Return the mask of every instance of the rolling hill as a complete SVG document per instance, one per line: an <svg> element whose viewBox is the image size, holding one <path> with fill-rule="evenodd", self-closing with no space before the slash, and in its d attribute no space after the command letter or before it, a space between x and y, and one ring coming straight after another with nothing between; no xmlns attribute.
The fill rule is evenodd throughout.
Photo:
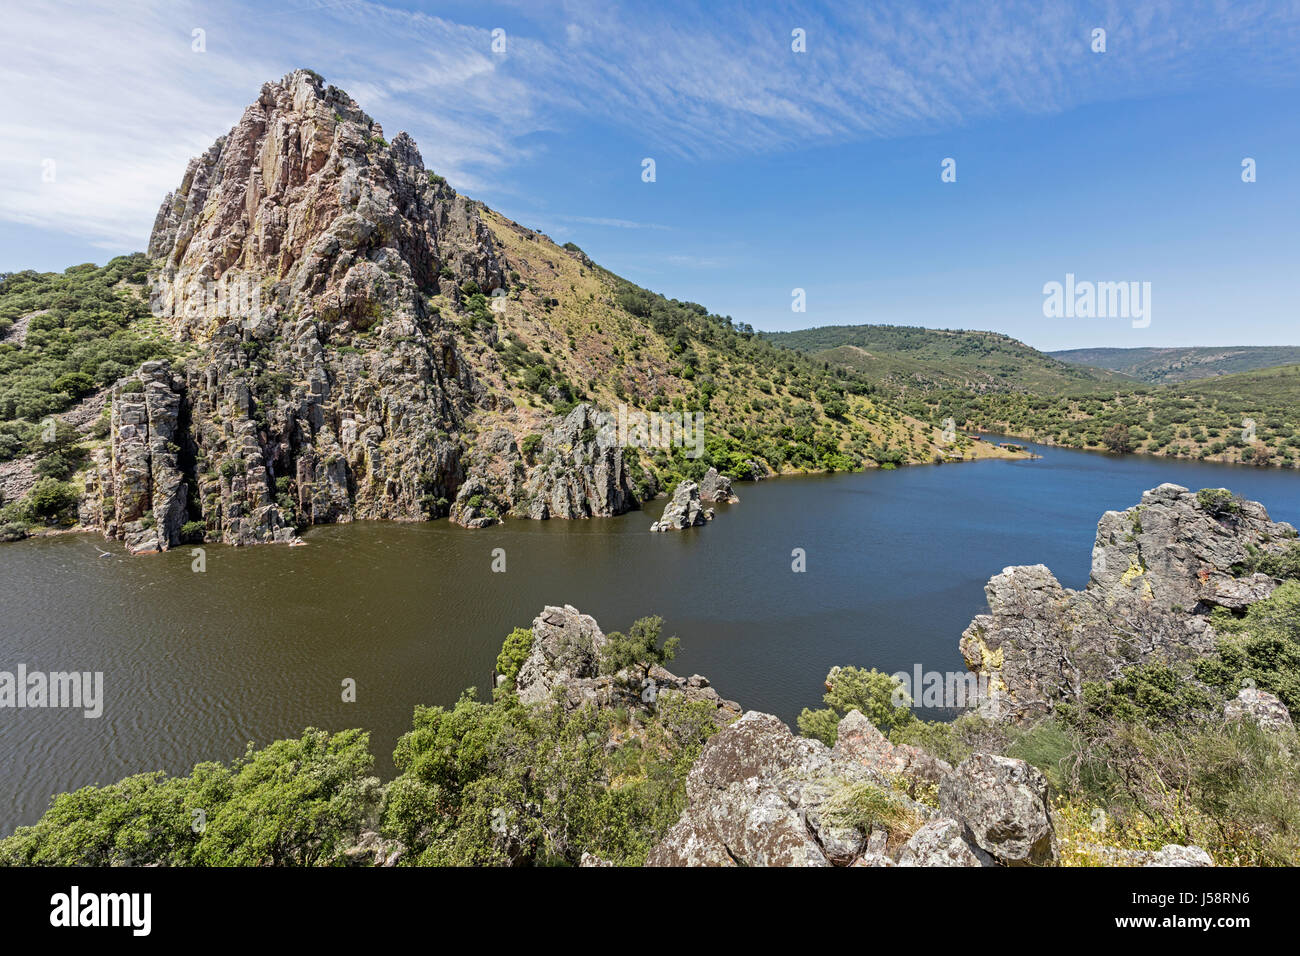
<svg viewBox="0 0 1300 956"><path fill-rule="evenodd" d="M1018 391L1039 394L1076 394L1102 391L1133 382L1115 371L1082 367L1077 363L1066 363L1001 333L965 330L938 330L915 327L883 325L828 326L796 331L763 334L772 343L806 353L818 360L854 370L879 383L902 390L964 388L978 392Z"/></svg>
<svg viewBox="0 0 1300 956"><path fill-rule="evenodd" d="M1152 384L1163 384L1192 381L1300 362L1300 347L1284 346L1237 346L1227 347L1147 348L1103 348L1054 351L1047 354L1064 362L1110 370L1131 378Z"/></svg>

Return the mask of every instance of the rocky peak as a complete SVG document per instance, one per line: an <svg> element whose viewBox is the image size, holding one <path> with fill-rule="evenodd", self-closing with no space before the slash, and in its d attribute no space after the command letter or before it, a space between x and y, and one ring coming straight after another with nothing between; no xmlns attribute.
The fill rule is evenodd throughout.
<svg viewBox="0 0 1300 956"><path fill-rule="evenodd" d="M162 204L150 241L152 308L188 347L184 370L166 374L176 413L169 425L136 397L137 382L115 392L124 410L113 418L112 454L98 463L80 510L89 522L140 551L176 545L185 524L189 535L236 544L294 540L297 528L356 519L420 520L447 516L470 527L483 527L510 513L536 518L615 515L638 505L620 447L600 428L596 409L582 404L548 428L540 454L526 466L515 440L523 426L516 418L480 430L475 413L512 408L490 385L496 354L467 339L455 318L475 306L461 289L503 290L506 262L478 204L455 193L442 178L425 170L418 148L405 132L386 142L383 131L349 96L301 69L265 86L234 127L189 164L180 184ZM173 431L162 444L142 437L142 414L150 436ZM161 488L167 500L143 504Z"/></svg>
<svg viewBox="0 0 1300 956"><path fill-rule="evenodd" d="M381 128L351 98L310 71L299 70L266 85L232 130L190 163L180 184L162 203L149 244L150 255L161 262L154 305L182 335L209 338L213 326L256 310L272 327L289 318L313 318L342 331L368 328L386 313L399 315L404 325L420 325L425 319L421 293L454 292L468 278L487 292L503 284L503 272L490 233L478 217L478 206L426 171L414 140L402 132L389 145Z"/></svg>

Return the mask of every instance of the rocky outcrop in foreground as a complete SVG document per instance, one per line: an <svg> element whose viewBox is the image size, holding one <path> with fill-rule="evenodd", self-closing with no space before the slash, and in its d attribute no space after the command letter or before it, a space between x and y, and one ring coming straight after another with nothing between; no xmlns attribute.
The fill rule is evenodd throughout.
<svg viewBox="0 0 1300 956"><path fill-rule="evenodd" d="M840 866L885 867L951 866L970 867L1052 865L1058 852L1045 777L1024 761L978 752L955 768L912 747L892 745L863 715L852 710L840 723L835 747L795 735L776 717L751 711L710 739L687 778L687 810L646 858L648 866ZM1098 846L1097 854L1113 853L1115 865L1212 865L1208 854L1198 848L1169 845L1157 853L1141 854Z"/></svg>
<svg viewBox="0 0 1300 956"><path fill-rule="evenodd" d="M1165 484L1144 494L1139 505L1122 512L1107 512L1099 523L1088 586L1082 592L1064 588L1043 565L1008 567L986 585L989 613L977 616L962 635L961 650L969 669L988 679L988 692L979 706L988 717L1019 720L1048 714L1059 701L1077 698L1085 681L1113 680L1127 666L1152 660L1171 661L1210 654L1217 644L1209 613L1216 606L1238 611L1269 596L1280 582L1263 574L1239 573L1252 554L1284 549L1297 535L1291 525L1272 521L1260 503L1234 499L1226 493L1193 493L1179 485Z"/></svg>

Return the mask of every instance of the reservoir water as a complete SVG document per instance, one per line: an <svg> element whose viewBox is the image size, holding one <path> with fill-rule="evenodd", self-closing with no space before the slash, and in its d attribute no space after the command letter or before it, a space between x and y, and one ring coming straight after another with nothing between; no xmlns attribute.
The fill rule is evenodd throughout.
<svg viewBox="0 0 1300 956"><path fill-rule="evenodd" d="M1085 585L1096 524L1103 511L1128 507L1147 489L1169 480L1193 488L1224 486L1265 504L1274 518L1300 525L1300 472L1101 455L1034 446L1041 460L973 463L737 484L741 504L721 507L710 526L673 535L647 532L663 501L617 519L510 523L472 532L442 522L410 525L364 523L313 528L304 547L206 548L206 572L193 572L189 547L138 559L92 535L71 535L0 546L0 671L103 671L105 703L99 720L71 710L0 710L0 836L37 819L54 793L147 770L186 771L198 760L230 760L251 741L260 745L308 727L368 729L381 777L392 776L391 751L417 704L451 704L466 686L486 690L499 644L514 626L526 626L546 604L571 604L595 616L605 630L625 629L636 617L658 613L683 645L671 670L704 673L724 696L792 722L802 707L818 704L825 672L837 663L886 669L960 670L959 634L984 605L983 584L1007 565L1045 563L1067 587ZM341 700L343 679L356 680L356 703ZM793 572L793 550L804 549L807 571ZM504 549L505 572L493 572L494 549Z"/></svg>

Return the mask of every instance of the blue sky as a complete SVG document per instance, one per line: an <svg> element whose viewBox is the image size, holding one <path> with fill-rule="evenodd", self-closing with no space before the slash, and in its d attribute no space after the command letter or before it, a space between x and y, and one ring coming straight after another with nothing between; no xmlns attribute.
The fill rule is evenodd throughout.
<svg viewBox="0 0 1300 956"><path fill-rule="evenodd" d="M305 65L349 92L392 136L404 128L416 138L427 164L468 194L560 241L577 241L595 260L636 282L766 329L863 322L996 329L1043 348L1156 345L1299 344L1300 206L1300 3L1165 3L796 4L424 3L318 0L259 3L113 2L11 7L0 43L0 81L10 93L0 124L0 270L60 268L143 248L161 197L178 183L186 161L232 125L263 82ZM1151 325L1136 329L1127 318L1044 318L1042 288L1069 273L1082 280L1151 282ZM941 161L956 159L957 182L940 182ZM1257 182L1240 180L1245 156L1257 161ZM1090 50L1092 30L1106 29L1106 52ZM807 312L790 310L794 288L806 290ZM655 159L656 182L642 182L642 159ZM807 53L791 50L794 29L805 30ZM492 51L492 30L505 30L505 53Z"/></svg>

